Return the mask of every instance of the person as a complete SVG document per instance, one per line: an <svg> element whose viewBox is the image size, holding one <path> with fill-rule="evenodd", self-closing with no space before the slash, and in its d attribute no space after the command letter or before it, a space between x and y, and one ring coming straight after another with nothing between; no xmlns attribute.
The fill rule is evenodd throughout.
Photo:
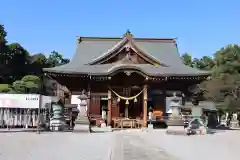
<svg viewBox="0 0 240 160"><path fill-rule="evenodd" d="M153 117L152 118L153 114L152 115L153 111L153 110L151 106L149 108L149 115L148 113L149 117L150 122L151 121Z"/></svg>
<svg viewBox="0 0 240 160"><path fill-rule="evenodd" d="M102 109L102 118L104 121L106 125L107 123L107 112L105 108L105 105Z"/></svg>

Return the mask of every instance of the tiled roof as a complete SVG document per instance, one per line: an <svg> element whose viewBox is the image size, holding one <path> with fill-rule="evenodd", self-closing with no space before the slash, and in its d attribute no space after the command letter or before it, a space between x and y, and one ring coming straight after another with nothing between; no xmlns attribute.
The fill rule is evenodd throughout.
<svg viewBox="0 0 240 160"><path fill-rule="evenodd" d="M70 63L60 66L52 68L45 68L44 71L47 72L74 74L102 75L109 74L118 69L126 68L138 70L148 75L165 76L167 75L172 76L176 75L189 76L206 75L210 73L186 66L185 66L182 61L178 52L177 46L174 39L159 39L137 38L133 38L134 44L143 52L147 54L151 57L167 65L165 66L155 66L147 64L116 64L118 63L106 64L90 65L88 64L103 57L123 42L125 38L98 38L84 37L80 39L77 45L77 50Z"/></svg>

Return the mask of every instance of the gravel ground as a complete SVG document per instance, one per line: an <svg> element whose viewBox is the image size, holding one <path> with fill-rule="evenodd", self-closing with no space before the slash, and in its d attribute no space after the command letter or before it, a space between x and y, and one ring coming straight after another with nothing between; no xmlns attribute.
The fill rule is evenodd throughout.
<svg viewBox="0 0 240 160"><path fill-rule="evenodd" d="M197 136L180 136L166 135L164 131L158 131L154 132L124 132L102 133L86 134L88 133L43 133L39 135L35 133L0 133L0 160L44 160L110 160L154 160L203 160L211 160L215 159L222 160L239 160L240 154L239 149L237 148L240 142L240 132L232 131L223 132L211 135Z"/></svg>
<svg viewBox="0 0 240 160"><path fill-rule="evenodd" d="M240 142L240 131L219 131L218 133L205 135L182 136L172 135L166 135L165 131L155 132L144 134L139 135L153 145L166 151L178 159L183 160L216 160L214 159L221 160L239 160L240 154L239 146Z"/></svg>

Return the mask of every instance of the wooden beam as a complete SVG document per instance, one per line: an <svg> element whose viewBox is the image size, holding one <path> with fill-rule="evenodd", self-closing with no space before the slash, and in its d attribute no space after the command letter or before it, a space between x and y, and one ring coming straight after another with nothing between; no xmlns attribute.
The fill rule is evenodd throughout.
<svg viewBox="0 0 240 160"><path fill-rule="evenodd" d="M112 98L111 91L112 90L108 89L108 114L107 125L110 126L111 126L112 118Z"/></svg>
<svg viewBox="0 0 240 160"><path fill-rule="evenodd" d="M143 127L147 127L147 119L148 111L147 107L148 95L147 85L144 85L143 98Z"/></svg>

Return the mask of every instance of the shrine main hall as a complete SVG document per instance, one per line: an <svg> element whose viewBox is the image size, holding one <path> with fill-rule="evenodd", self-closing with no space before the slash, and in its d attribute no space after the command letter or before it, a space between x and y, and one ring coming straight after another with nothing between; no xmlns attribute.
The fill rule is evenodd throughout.
<svg viewBox="0 0 240 160"><path fill-rule="evenodd" d="M71 61L67 64L51 68L44 68L44 72L49 76L68 88L71 97L79 95L84 90L88 96L87 105L88 117L101 117L104 110L107 121L107 125L113 126L116 119L122 118L142 120L143 127L146 127L148 119L148 114L150 107L153 111L153 114L160 119L166 114L169 106L166 98L173 96L173 93L180 97L184 94L184 97L192 97L188 87L198 84L209 76L208 72L203 71L184 65L178 50L176 39L168 38L136 38L128 31L121 38L103 37L78 37L76 52Z"/></svg>

